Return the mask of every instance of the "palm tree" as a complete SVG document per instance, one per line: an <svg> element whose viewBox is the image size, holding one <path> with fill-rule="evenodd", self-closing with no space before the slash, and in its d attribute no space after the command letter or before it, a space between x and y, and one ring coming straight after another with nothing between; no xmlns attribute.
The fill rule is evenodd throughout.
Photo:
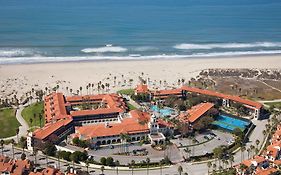
<svg viewBox="0 0 281 175"><path fill-rule="evenodd" d="M37 115L35 114L33 115L34 121L34 128L36 125L36 121Z"/></svg>
<svg viewBox="0 0 281 175"><path fill-rule="evenodd" d="M121 133L120 138L121 136L122 143L123 147L122 145L124 152L126 152L126 148L127 142L129 139L129 138L128 134Z"/></svg>
<svg viewBox="0 0 281 175"><path fill-rule="evenodd" d="M12 150L13 158L14 160L14 148L15 140L13 138L11 141L12 146Z"/></svg>
<svg viewBox="0 0 281 175"><path fill-rule="evenodd" d="M132 175L133 175L133 170L135 165L135 161L133 159L131 162Z"/></svg>
<svg viewBox="0 0 281 175"><path fill-rule="evenodd" d="M43 117L41 113L39 115L40 127L41 129L42 125L42 119Z"/></svg>
<svg viewBox="0 0 281 175"><path fill-rule="evenodd" d="M94 91L94 83L91 84L92 90L92 95Z"/></svg>
<svg viewBox="0 0 281 175"><path fill-rule="evenodd" d="M87 174L89 171L89 163L88 159L85 163L86 164Z"/></svg>
<svg viewBox="0 0 281 175"><path fill-rule="evenodd" d="M264 130L262 132L264 136L265 139L267 133L267 132L268 131Z"/></svg>
<svg viewBox="0 0 281 175"><path fill-rule="evenodd" d="M105 169L104 166L101 166L100 168L103 175L105 173L103 173Z"/></svg>
<svg viewBox="0 0 281 175"><path fill-rule="evenodd" d="M232 155L230 155L229 159L231 167L232 167L232 166L234 162L234 156Z"/></svg>
<svg viewBox="0 0 281 175"><path fill-rule="evenodd" d="M34 148L33 152L34 156L34 160L35 166L36 168L37 162L37 155L38 151L37 148Z"/></svg>
<svg viewBox="0 0 281 175"><path fill-rule="evenodd" d="M230 161L226 160L225 161L226 168L228 168L229 162Z"/></svg>
<svg viewBox="0 0 281 175"><path fill-rule="evenodd" d="M89 87L88 84L86 87L87 93L88 96L88 91Z"/></svg>
<svg viewBox="0 0 281 175"><path fill-rule="evenodd" d="M81 89L79 89L82 96L82 87L79 88Z"/></svg>
<svg viewBox="0 0 281 175"><path fill-rule="evenodd" d="M162 175L162 161L159 162L160 170L160 175Z"/></svg>
<svg viewBox="0 0 281 175"><path fill-rule="evenodd" d="M242 146L241 149L241 163L244 159L244 151L246 150L245 146Z"/></svg>
<svg viewBox="0 0 281 175"><path fill-rule="evenodd" d="M251 150L249 147L247 150L248 156L248 160L250 158L250 154Z"/></svg>
<svg viewBox="0 0 281 175"><path fill-rule="evenodd" d="M179 166L178 169L179 175L182 175L180 174L184 171L183 170L182 166Z"/></svg>
<svg viewBox="0 0 281 175"><path fill-rule="evenodd" d="M31 117L29 120L30 124L30 126L32 126L33 120Z"/></svg>
<svg viewBox="0 0 281 175"><path fill-rule="evenodd" d="M250 145L251 153L254 151L255 147L254 145ZM253 155L254 157L254 154Z"/></svg>
<svg viewBox="0 0 281 175"><path fill-rule="evenodd" d="M4 143L5 143L3 139L1 139L0 142L2 152L2 156L3 156L4 148Z"/></svg>
<svg viewBox="0 0 281 175"><path fill-rule="evenodd" d="M18 136L19 132L19 128L17 128L16 130L17 140L18 144L19 142L19 137Z"/></svg>
<svg viewBox="0 0 281 175"><path fill-rule="evenodd" d="M260 141L258 140L256 140L256 146L258 149L258 145L260 144Z"/></svg>
<svg viewBox="0 0 281 175"><path fill-rule="evenodd" d="M60 154L61 156L60 151L57 151L56 155L57 153L56 157L57 156L58 165L58 169L60 169Z"/></svg>
<svg viewBox="0 0 281 175"><path fill-rule="evenodd" d="M222 166L224 170L225 161L227 160L223 159L222 160L223 165Z"/></svg>
<svg viewBox="0 0 281 175"><path fill-rule="evenodd" d="M115 162L116 168L116 174L118 175L119 174L118 170L118 166L120 166L120 162L118 160Z"/></svg>
<svg viewBox="0 0 281 175"><path fill-rule="evenodd" d="M48 156L49 155L45 154L46 158L45 156L46 160L46 166L47 168L49 163L48 160Z"/></svg>
<svg viewBox="0 0 281 175"><path fill-rule="evenodd" d="M147 167L147 175L149 175L149 168L150 158L147 157L146 159Z"/></svg>
<svg viewBox="0 0 281 175"><path fill-rule="evenodd" d="M213 165L213 168L215 171L217 166L215 162Z"/></svg>
<svg viewBox="0 0 281 175"><path fill-rule="evenodd" d="M193 157L195 153L195 148L194 143L195 145L197 140L194 138L192 140L193 147L192 145L193 151L193 155L192 153Z"/></svg>
<svg viewBox="0 0 281 175"><path fill-rule="evenodd" d="M209 169L211 168L212 164L210 161L208 163L207 161L208 173L209 175Z"/></svg>

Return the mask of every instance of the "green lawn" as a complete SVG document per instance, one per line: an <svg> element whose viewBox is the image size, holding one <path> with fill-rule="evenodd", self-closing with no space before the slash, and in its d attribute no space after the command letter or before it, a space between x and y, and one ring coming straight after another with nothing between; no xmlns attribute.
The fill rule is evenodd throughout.
<svg viewBox="0 0 281 175"><path fill-rule="evenodd" d="M133 95L134 93L134 89L125 89L117 91L117 93L123 94L126 95Z"/></svg>
<svg viewBox="0 0 281 175"><path fill-rule="evenodd" d="M15 109L0 109L0 138L4 138L9 137L16 135L16 131L20 125L20 124L17 120L15 114Z"/></svg>
<svg viewBox="0 0 281 175"><path fill-rule="evenodd" d="M36 126L40 127L40 121L39 114L43 115L42 116L41 123L41 127L44 126L45 122L43 112L44 109L43 102L37 102L39 103L35 103L29 106L24 109L23 108L22 115L23 117L26 121L30 127L32 127ZM36 116L34 119L34 115ZM32 124L31 122L32 119Z"/></svg>

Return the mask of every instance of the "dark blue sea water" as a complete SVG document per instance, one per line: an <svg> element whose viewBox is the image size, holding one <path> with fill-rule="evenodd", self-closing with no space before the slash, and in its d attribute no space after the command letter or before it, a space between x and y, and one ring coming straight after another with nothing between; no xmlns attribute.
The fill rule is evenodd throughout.
<svg viewBox="0 0 281 175"><path fill-rule="evenodd" d="M166 59L198 57L276 54L281 54L281 0L276 0L0 0L0 64L9 63L21 63L55 61L103 60L136 59Z"/></svg>

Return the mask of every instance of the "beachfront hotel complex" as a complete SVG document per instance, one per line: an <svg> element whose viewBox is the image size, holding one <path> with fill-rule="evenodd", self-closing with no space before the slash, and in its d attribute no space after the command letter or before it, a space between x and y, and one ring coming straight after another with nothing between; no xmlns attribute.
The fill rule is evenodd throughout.
<svg viewBox="0 0 281 175"><path fill-rule="evenodd" d="M166 121L160 117L158 113L149 109L141 109L129 110L126 103L126 99L120 94L103 94L79 96L65 96L61 93L54 92L44 98L45 126L28 134L27 141L28 149L33 150L34 146L40 148L44 142L50 141L54 143L58 143L67 137L72 139L76 137L82 140L88 140L92 147L121 143L122 139L121 134L127 134L132 142L137 142L148 138L151 144L158 144L165 141L165 135L169 134L173 134L176 127L170 122ZM179 98L186 98L188 94L192 94L209 96L221 101L221 105L228 107L235 103L239 103L249 110L254 119L259 119L262 106L260 103L244 99L238 96L228 95L208 90L204 90L197 88L185 86L175 89L151 91L146 84L140 84L135 89L135 94L144 94L149 96L151 100L158 102L170 96L175 96ZM210 102L202 102L183 112L176 114L178 119L184 123L188 123L191 127L201 118L208 115L208 111L214 107L214 104Z"/></svg>

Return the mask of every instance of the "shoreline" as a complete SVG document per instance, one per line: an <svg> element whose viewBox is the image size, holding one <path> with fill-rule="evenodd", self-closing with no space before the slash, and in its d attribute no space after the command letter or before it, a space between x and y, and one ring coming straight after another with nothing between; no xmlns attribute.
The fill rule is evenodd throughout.
<svg viewBox="0 0 281 175"><path fill-rule="evenodd" d="M173 87L177 86L177 80L182 79L189 80L196 77L200 71L206 69L225 68L244 69L242 68L272 69L281 69L281 55L276 55L274 56L262 56L240 57L199 58L186 59L140 60L131 60L127 61L123 60L113 61L93 61L71 62L45 63L23 64L14 64L0 65L0 92L1 90L0 97L11 97L15 94L20 97L27 92L34 88L35 90L39 89L52 88L58 85L60 86L59 91L66 93L66 89L73 89L73 93L82 86L84 90L83 93L86 93L85 87L89 83L94 83L96 88L99 81L110 84L110 92L115 92L118 90L128 88L134 88L139 82L140 76L144 79L150 79L151 85L155 88L165 88L159 81L166 82L166 87ZM114 84L114 77L116 78Z"/></svg>
<svg viewBox="0 0 281 175"><path fill-rule="evenodd" d="M175 58L170 55L163 55L162 59L160 55L159 54L159 58L151 58L137 59L140 57L133 57L125 59L129 56L124 56L123 55L124 59L105 59L107 58L101 59L86 59L76 60L70 61L72 60L52 61L43 61L31 62L19 63L21 62L15 63L0 63L0 68L1 66L14 65L23 65L44 64L54 64L75 63L84 63L84 62L88 63L92 63L97 62L95 63L102 62L127 62L148 61L176 61L183 60L181 61L187 60L185 61L192 60L199 60L220 59L224 59L245 58L264 57L281 57L281 54L277 53L279 54L268 54L248 55L239 55L219 56L197 56L185 57L185 55L182 56L184 57L176 57L182 55L175 55ZM89 58L94 57L98 57L96 56L67 56L65 57L74 58L82 58L87 57ZM51 58L64 58L59 56L57 57L48 57ZM30 58L28 57L14 57L17 58ZM37 57L40 58L49 58L47 57ZM116 56L121 58L123 57L121 56ZM171 56L169 57L164 58L166 57L165 56ZM32 58L34 57L29 57Z"/></svg>

